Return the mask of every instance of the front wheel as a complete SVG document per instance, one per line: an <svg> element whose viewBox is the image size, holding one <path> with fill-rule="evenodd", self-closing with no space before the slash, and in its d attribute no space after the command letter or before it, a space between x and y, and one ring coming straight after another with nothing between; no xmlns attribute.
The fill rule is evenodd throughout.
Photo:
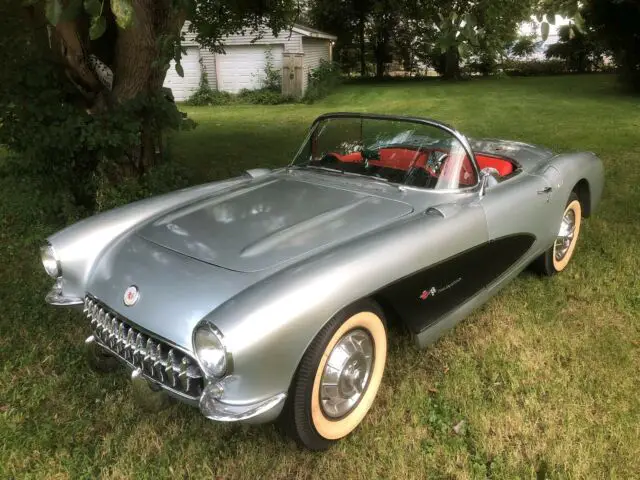
<svg viewBox="0 0 640 480"><path fill-rule="evenodd" d="M578 239L580 231L582 218L582 206L576 193L572 192L569 198L559 226L559 230L553 245L540 257L534 262L533 266L540 274L551 276L564 270L569 263L573 255Z"/></svg>
<svg viewBox="0 0 640 480"><path fill-rule="evenodd" d="M385 367L387 351L387 338L383 314L378 305L368 300L363 300L344 310L329 321L316 337L304 355L291 388L288 404L281 420L289 434L300 444L312 450L324 450L336 441L348 435L360 424L370 408L377 394Z"/></svg>

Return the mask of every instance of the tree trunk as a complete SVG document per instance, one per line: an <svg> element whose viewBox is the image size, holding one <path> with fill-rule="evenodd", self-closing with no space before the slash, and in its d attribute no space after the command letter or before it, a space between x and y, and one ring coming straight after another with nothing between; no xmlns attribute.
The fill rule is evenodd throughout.
<svg viewBox="0 0 640 480"><path fill-rule="evenodd" d="M135 26L120 31L115 48L114 74L116 81L113 90L113 97L118 104L143 95L160 95L169 62L169 57L162 61L163 52L158 50L158 40L161 35L178 35L185 19L183 12L178 12L172 9L170 0L135 0L134 5ZM123 160L121 175L141 175L154 165L162 154L161 134L153 121L152 115L148 112L143 112L140 142L132 146Z"/></svg>
<svg viewBox="0 0 640 480"><path fill-rule="evenodd" d="M385 72L385 50L384 46L380 46L377 50L376 61L376 77L379 79L383 79Z"/></svg>
<svg viewBox="0 0 640 480"><path fill-rule="evenodd" d="M444 71L443 78L449 80L453 80L460 79L459 54L457 46L449 48L444 55Z"/></svg>
<svg viewBox="0 0 640 480"><path fill-rule="evenodd" d="M359 19L358 32L359 43L360 57L360 73L362 77L367 76L366 57L365 31L365 18L364 14L361 14Z"/></svg>

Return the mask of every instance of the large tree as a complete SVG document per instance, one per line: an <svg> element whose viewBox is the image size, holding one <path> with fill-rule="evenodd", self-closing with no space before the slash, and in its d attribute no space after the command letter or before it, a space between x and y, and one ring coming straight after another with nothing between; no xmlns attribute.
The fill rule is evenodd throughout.
<svg viewBox="0 0 640 480"><path fill-rule="evenodd" d="M225 35L241 31L249 32L267 28L277 32L293 22L298 10L296 0L28 0L24 2L3 0L0 6L0 65L0 143L19 153L30 167L53 177L74 179L69 183L75 200L91 209L98 182L117 182L125 177L142 175L162 156L162 131L168 128L178 128L184 124L182 117L161 87L171 60L175 60L177 71L181 73L181 29L187 19L201 44L219 51Z"/></svg>
<svg viewBox="0 0 640 480"><path fill-rule="evenodd" d="M636 0L588 0L585 5L585 19L590 33L605 47L611 51L620 70L621 78L626 86L636 91L640 91L640 3Z"/></svg>

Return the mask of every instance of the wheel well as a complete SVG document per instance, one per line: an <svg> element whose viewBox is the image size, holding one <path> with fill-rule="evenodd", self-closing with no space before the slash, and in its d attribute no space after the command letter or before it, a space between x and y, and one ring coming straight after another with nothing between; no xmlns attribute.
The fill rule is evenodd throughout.
<svg viewBox="0 0 640 480"><path fill-rule="evenodd" d="M583 217L588 218L591 213L591 196L589 183L586 179L582 179L574 186L573 191L578 197L582 207L583 211Z"/></svg>
<svg viewBox="0 0 640 480"><path fill-rule="evenodd" d="M371 295L372 300L378 304L382 311L385 317L387 328L393 329L404 330L408 329L408 326L404 320L399 314L389 301L386 300L382 295L378 294Z"/></svg>

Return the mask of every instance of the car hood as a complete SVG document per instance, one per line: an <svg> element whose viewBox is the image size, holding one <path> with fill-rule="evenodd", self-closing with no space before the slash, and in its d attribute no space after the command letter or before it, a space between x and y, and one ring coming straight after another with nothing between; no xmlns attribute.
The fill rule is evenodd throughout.
<svg viewBox="0 0 640 480"><path fill-rule="evenodd" d="M257 272L305 255L328 245L349 240L381 227L413 211L411 206L403 202L334 186L316 184L298 179L267 177L170 212L139 229L137 235L156 244L209 264L240 272Z"/></svg>

